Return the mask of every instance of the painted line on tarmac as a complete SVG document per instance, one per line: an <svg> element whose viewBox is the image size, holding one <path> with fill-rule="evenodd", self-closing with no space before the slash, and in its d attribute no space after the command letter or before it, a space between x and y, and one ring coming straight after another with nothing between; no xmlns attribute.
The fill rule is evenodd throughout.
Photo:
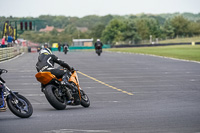
<svg viewBox="0 0 200 133"><path fill-rule="evenodd" d="M107 130L88 130L74 129L60 129L56 130L44 131L46 133L71 133L78 132L91 133L111 133L111 131Z"/></svg>
<svg viewBox="0 0 200 133"><path fill-rule="evenodd" d="M83 73L79 71L78 72L78 73L87 77L91 79L104 85L113 89L121 92L129 95L133 95L135 94L122 90L110 85L103 82L95 78Z"/></svg>

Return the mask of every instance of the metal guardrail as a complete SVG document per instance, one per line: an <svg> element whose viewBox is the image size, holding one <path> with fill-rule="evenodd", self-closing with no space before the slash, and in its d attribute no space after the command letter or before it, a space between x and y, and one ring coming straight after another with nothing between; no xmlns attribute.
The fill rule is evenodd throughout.
<svg viewBox="0 0 200 133"><path fill-rule="evenodd" d="M22 53L23 52L27 52L27 47L8 47L6 48L0 48L0 62L6 60L10 59Z"/></svg>

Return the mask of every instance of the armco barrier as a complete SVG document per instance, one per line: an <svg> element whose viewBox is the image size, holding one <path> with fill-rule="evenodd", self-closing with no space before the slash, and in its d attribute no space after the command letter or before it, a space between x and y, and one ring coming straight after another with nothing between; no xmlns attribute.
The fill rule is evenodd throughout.
<svg viewBox="0 0 200 133"><path fill-rule="evenodd" d="M0 62L4 60L7 60L12 58L22 53L23 52L27 52L27 47L9 47L5 48L0 48Z"/></svg>

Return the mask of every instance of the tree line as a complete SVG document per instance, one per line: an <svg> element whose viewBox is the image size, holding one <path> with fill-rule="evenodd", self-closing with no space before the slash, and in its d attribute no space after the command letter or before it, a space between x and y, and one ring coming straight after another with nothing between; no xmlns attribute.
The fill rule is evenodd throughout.
<svg viewBox="0 0 200 133"><path fill-rule="evenodd" d="M85 38L92 38L95 40L99 37L105 44L132 44L151 43L148 41L153 41L167 39L172 39L178 37L191 37L200 35L200 14L184 13L175 13L173 14L164 14L154 15L150 14L128 15L123 16L113 15L100 16L92 15L86 16L81 18L75 17L43 15L36 18L31 17L19 18L13 17L11 16L7 18L5 17L0 17L1 22L0 27L2 30L2 22L7 20L11 21L14 20L21 21L25 21L29 20L31 21L35 21L35 31L26 31L22 34L18 35L19 37L39 43L50 42L48 43L60 42L62 43L67 42L70 44L72 43L72 39ZM47 33L39 32L40 29L46 27L46 25L64 29L64 32L59 32L55 29ZM84 27L89 30L82 32L76 27Z"/></svg>

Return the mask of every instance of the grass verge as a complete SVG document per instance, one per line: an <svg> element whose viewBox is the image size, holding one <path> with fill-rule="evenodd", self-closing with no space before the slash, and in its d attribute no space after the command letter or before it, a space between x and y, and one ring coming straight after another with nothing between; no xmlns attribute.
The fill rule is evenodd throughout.
<svg viewBox="0 0 200 133"><path fill-rule="evenodd" d="M120 52L137 53L148 54L161 56L168 57L176 58L181 59L196 61L199 61L200 63L200 46L198 45L193 46L191 45L177 45L173 46L167 46L149 47L143 47L125 48L117 48L103 49L106 51Z"/></svg>

